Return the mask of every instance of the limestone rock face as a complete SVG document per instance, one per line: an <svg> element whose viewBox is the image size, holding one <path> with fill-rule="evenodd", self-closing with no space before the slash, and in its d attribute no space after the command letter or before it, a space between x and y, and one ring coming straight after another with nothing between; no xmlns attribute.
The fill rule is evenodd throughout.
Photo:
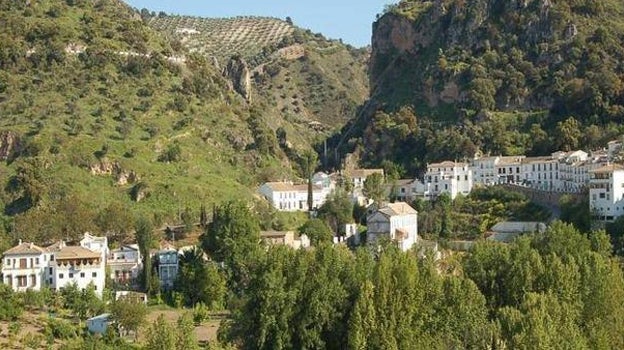
<svg viewBox="0 0 624 350"><path fill-rule="evenodd" d="M251 73L248 65L245 60L239 57L232 57L227 64L223 71L223 76L227 79L230 89L231 89L241 95L247 102L251 102Z"/></svg>
<svg viewBox="0 0 624 350"><path fill-rule="evenodd" d="M0 160L5 161L12 157L20 151L21 147L21 140L18 134L12 131L0 131Z"/></svg>

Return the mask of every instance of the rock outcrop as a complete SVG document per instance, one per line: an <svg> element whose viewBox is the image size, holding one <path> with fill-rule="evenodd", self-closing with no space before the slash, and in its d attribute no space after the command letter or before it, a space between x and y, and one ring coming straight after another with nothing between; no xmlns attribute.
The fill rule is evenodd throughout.
<svg viewBox="0 0 624 350"><path fill-rule="evenodd" d="M125 185L135 183L139 180L139 177L134 170L126 170L122 168L121 164L117 161L111 161L106 158L102 158L97 162L89 165L89 169L92 175L109 175L113 176L117 185Z"/></svg>
<svg viewBox="0 0 624 350"><path fill-rule="evenodd" d="M0 160L5 161L9 159L14 157L20 151L21 147L21 140L20 136L16 133L12 131L5 130L0 132Z"/></svg>
<svg viewBox="0 0 624 350"><path fill-rule="evenodd" d="M223 76L227 79L229 88L241 95L247 102L251 102L251 73L248 65L243 58L234 56L230 59L223 71Z"/></svg>

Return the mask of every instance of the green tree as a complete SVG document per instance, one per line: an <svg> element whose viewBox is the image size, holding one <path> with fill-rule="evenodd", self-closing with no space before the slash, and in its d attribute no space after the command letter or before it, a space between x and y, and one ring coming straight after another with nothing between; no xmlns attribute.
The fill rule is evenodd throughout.
<svg viewBox="0 0 624 350"><path fill-rule="evenodd" d="M374 287L371 281L366 281L360 289L360 293L355 303L354 308L349 319L349 334L348 345L350 350L363 350L371 348L373 344L370 344L370 335L375 333L379 322L376 319L375 306L373 302L374 292Z"/></svg>
<svg viewBox="0 0 624 350"><path fill-rule="evenodd" d="M142 301L130 298L122 297L113 301L111 305L111 317L115 322L119 335L123 335L122 332L132 332L136 339L138 336L138 330L143 324L147 315L148 311L147 307Z"/></svg>
<svg viewBox="0 0 624 350"><path fill-rule="evenodd" d="M385 180L382 174L375 173L368 176L365 181L363 185L363 194L374 201L374 202L379 203L386 198L386 191Z"/></svg>
<svg viewBox="0 0 624 350"><path fill-rule="evenodd" d="M121 243L125 241L133 228L133 217L129 209L121 203L117 201L113 201L106 207L100 211L96 219L96 222L101 230L112 235L112 240Z"/></svg>
<svg viewBox="0 0 624 350"><path fill-rule="evenodd" d="M224 301L227 290L226 281L225 277L214 263L208 263L204 261L204 252L198 248L186 251L180 258L180 268L176 283L176 289L183 294L187 305L194 306L199 303L207 305L212 309L220 309L224 307Z"/></svg>
<svg viewBox="0 0 624 350"><path fill-rule="evenodd" d="M308 236L312 245L316 246L322 243L332 242L333 236L331 230L327 224L323 220L317 219L310 219L303 224L298 230L299 234L303 235L304 234Z"/></svg>
<svg viewBox="0 0 624 350"><path fill-rule="evenodd" d="M244 287L249 279L249 267L255 254L259 251L260 229L257 217L251 211L247 205L243 202L230 201L214 208L213 213L213 220L208 226L208 230L201 236L202 246L217 262L224 262L228 272L230 285L236 289Z"/></svg>
<svg viewBox="0 0 624 350"><path fill-rule="evenodd" d="M353 222L353 205L349 197L348 193L340 189L336 189L332 194L330 194L324 204L319 208L318 217L325 220L334 232L338 234L344 234L345 225L349 223Z"/></svg>
<svg viewBox="0 0 624 350"><path fill-rule="evenodd" d="M318 159L318 155L313 150L308 150L301 156L300 161L301 166L303 175L306 177L308 186L307 202L308 208L308 212L312 213L313 207L313 189L312 178L315 170L319 163Z"/></svg>
<svg viewBox="0 0 624 350"><path fill-rule="evenodd" d="M194 332L195 327L194 326L192 316L188 311L178 318L176 326L176 350L199 350L200 348Z"/></svg>
<svg viewBox="0 0 624 350"><path fill-rule="evenodd" d="M163 314L160 314L156 320L151 325L147 331L145 345L145 350L167 350L176 349L177 340L176 331L165 319Z"/></svg>
<svg viewBox="0 0 624 350"><path fill-rule="evenodd" d="M135 221L135 236L139 249L141 255L143 259L143 265L142 280L144 289L149 295L158 292L152 289L152 260L150 254L150 250L154 242L153 229L152 222L145 217L141 216Z"/></svg>

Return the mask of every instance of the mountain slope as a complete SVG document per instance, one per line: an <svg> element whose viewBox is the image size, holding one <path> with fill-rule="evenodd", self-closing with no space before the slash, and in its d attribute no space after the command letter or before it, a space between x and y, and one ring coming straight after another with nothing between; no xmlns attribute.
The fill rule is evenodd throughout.
<svg viewBox="0 0 624 350"><path fill-rule="evenodd" d="M5 212L4 223L19 238L69 238L85 229L97 230L97 215L112 203L117 203L130 213L145 213L156 218L156 223L180 221L179 213L187 207L196 214L201 202L208 205L228 199L251 197L258 182L271 178L292 177L291 162L280 148L274 129L269 128L267 110L260 105L252 107L228 88L229 82L205 57L172 47L168 39L146 26L136 12L116 0L76 0L58 1L46 0L29 2L1 2L0 7L0 42L0 158L7 161L0 165L0 181L6 185L0 196Z"/></svg>
<svg viewBox="0 0 624 350"><path fill-rule="evenodd" d="M372 163L381 161L374 154L402 153L401 149L408 149L407 161L394 159L410 169L417 170L425 162L445 157L452 158L471 157L473 152L516 154L520 153L543 154L555 149L566 149L584 146L593 147L622 131L620 126L624 118L623 60L624 56L624 5L621 1L543 0L498 1L492 0L438 0L434 1L410 0L390 7L374 24L370 70L371 98L386 113L390 113L395 124L404 125L407 131L406 136L394 141L395 148L380 147L375 140L391 133L390 128L377 121L385 119L370 112L360 124L358 141ZM395 114L403 107L404 116L408 108L415 125L404 124Z"/></svg>

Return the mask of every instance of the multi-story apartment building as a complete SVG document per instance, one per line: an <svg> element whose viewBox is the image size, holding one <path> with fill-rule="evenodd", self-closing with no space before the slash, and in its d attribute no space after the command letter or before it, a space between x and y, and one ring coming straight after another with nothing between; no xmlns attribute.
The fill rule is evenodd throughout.
<svg viewBox="0 0 624 350"><path fill-rule="evenodd" d="M39 290L45 286L55 290L59 290L74 282L82 290L92 283L95 287L96 291L100 296L104 288L105 278L105 260L100 252L90 250L81 246L67 246L65 242L61 241L45 248L39 247L31 243L21 243L3 253L2 281L10 286L16 291L24 291L28 289Z"/></svg>
<svg viewBox="0 0 624 350"><path fill-rule="evenodd" d="M133 244L129 245L124 245L117 249L111 250L107 258L107 265L110 273L109 277L118 284L134 284L136 281L142 269L143 262L142 264L141 255L137 244Z"/></svg>
<svg viewBox="0 0 624 350"><path fill-rule="evenodd" d="M605 222L612 222L620 216L624 214L624 166L614 164L595 169L590 171L589 197L589 203L590 209L593 219Z"/></svg>
<svg viewBox="0 0 624 350"><path fill-rule="evenodd" d="M269 182L264 184L260 187L259 191L271 204L274 208L280 211L308 211L308 185L304 184L296 185L291 182ZM319 208L325 201L331 191L321 186L313 184L312 188L313 202L313 208Z"/></svg>
<svg viewBox="0 0 624 350"><path fill-rule="evenodd" d="M2 264L2 282L7 285L11 286L14 291L26 291L27 289L40 290L42 286L46 285L46 270L48 263L46 260L47 257L44 249L32 243L24 243L20 242L18 245L4 252Z"/></svg>
<svg viewBox="0 0 624 350"><path fill-rule="evenodd" d="M468 163L462 162L458 162L444 161L446 162L430 164L427 167L424 184L426 188L425 193L425 197L434 198L443 193L448 193L453 200L460 194L468 195L472 189L473 185L473 178L471 170Z"/></svg>
<svg viewBox="0 0 624 350"><path fill-rule="evenodd" d="M503 183L518 183L522 181L521 165L525 156L490 156L486 157L475 157L471 162L471 169L473 172L473 182L476 184L485 185L485 186Z"/></svg>

